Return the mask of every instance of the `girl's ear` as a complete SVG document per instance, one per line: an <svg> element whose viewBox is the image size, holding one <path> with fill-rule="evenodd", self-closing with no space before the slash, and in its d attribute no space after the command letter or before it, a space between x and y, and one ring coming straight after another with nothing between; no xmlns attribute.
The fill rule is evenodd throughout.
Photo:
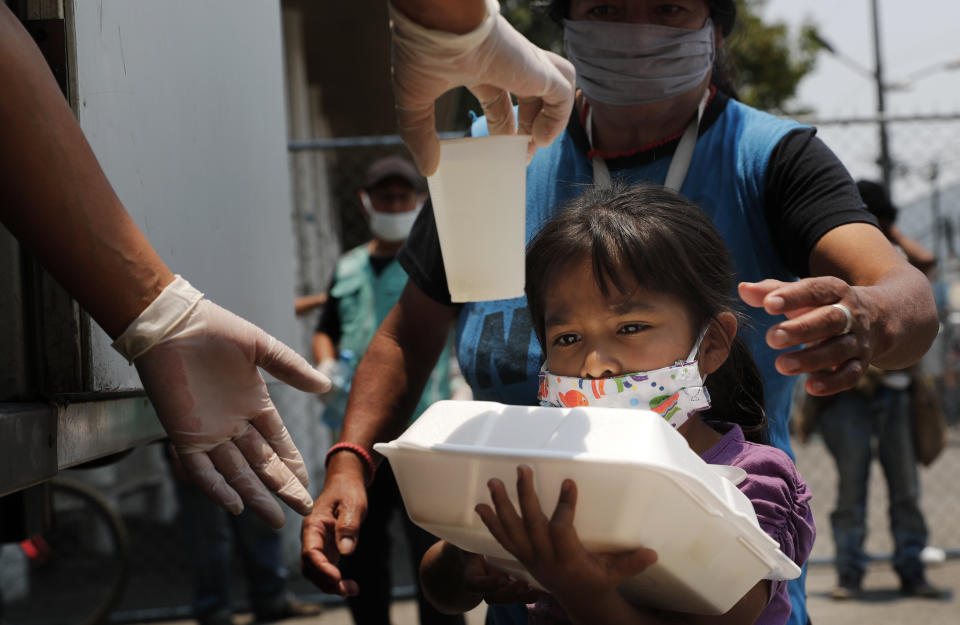
<svg viewBox="0 0 960 625"><path fill-rule="evenodd" d="M718 370L727 358L737 332L738 324L736 316L730 312L721 312L711 321L700 347L698 362L701 375L705 376Z"/></svg>

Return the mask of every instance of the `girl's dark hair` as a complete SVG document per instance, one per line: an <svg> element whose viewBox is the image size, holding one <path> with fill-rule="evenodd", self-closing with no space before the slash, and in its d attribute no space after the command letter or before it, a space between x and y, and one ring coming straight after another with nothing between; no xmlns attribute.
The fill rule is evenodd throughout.
<svg viewBox="0 0 960 625"><path fill-rule="evenodd" d="M735 75L735 69L726 46L717 49L710 83L734 99L739 99L734 83ZM736 23L737 11L737 5L736 0L706 0L710 11L710 16L714 23L720 25L723 36L728 38ZM571 0L544 0L541 4L550 18L562 28L564 19L569 19L570 4Z"/></svg>
<svg viewBox="0 0 960 625"><path fill-rule="evenodd" d="M530 243L526 258L526 294L535 332L545 351L545 303L548 290L560 282L561 274L573 264L587 259L591 261L597 284L605 297L614 289L625 294L635 280L642 288L678 297L692 314L695 334L721 312L732 312L742 321L734 292L735 284L732 259L721 236L705 213L681 195L660 186L644 185L626 186L616 184L610 190L592 188L564 206ZM713 405L704 415L705 419L739 423L748 440L767 443L761 376L741 337L734 337L728 358L718 370L708 376L706 384ZM626 273L633 281L624 280Z"/></svg>

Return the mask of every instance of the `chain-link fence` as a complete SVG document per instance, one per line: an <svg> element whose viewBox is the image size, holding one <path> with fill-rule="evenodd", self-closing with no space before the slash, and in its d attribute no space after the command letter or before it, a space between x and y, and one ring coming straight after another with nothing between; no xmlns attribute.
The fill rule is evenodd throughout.
<svg viewBox="0 0 960 625"><path fill-rule="evenodd" d="M887 130L891 167L890 185L893 199L900 209L898 224L903 230L931 249L949 257L956 249L953 237L960 219L960 112L951 115L888 116L883 120ZM881 176L879 138L880 118L851 118L847 119L810 119L805 121L818 129L818 136L838 155L853 177L878 180Z"/></svg>

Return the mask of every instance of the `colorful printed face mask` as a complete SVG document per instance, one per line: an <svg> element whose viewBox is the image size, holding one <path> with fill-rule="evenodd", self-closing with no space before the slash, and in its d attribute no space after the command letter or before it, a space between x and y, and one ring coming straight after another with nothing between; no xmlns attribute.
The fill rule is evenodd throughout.
<svg viewBox="0 0 960 625"><path fill-rule="evenodd" d="M555 375L546 370L545 365L541 371L538 397L542 405L556 407L594 406L651 410L659 414L675 428L679 428L692 414L710 407L710 398L700 374L696 356L706 329L700 335L687 359L670 366L646 372L639 372L607 378L585 378Z"/></svg>

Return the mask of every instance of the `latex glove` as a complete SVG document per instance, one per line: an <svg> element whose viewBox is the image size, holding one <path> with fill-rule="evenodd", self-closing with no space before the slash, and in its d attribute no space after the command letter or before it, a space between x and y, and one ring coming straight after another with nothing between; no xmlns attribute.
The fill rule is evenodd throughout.
<svg viewBox="0 0 960 625"><path fill-rule="evenodd" d="M558 55L538 48L519 33L500 14L497 0L487 0L487 17L475 30L462 35L428 29L416 23L389 4L392 35L392 75L399 130L411 152L420 171L426 176L433 175L439 162L440 146L436 131L434 104L436 99L447 91L458 86L466 86L479 100L487 119L491 134L513 134L518 131L510 94L516 94L519 104L519 133L532 135L527 157L539 147L549 145L565 127L574 101L575 72L572 64Z"/></svg>
<svg viewBox="0 0 960 625"><path fill-rule="evenodd" d="M309 479L304 463L270 398L258 366L292 386L307 392L325 392L331 383L298 354L256 326L207 300L179 275L114 342L114 347L135 364L144 386L187 474L212 500L236 515L247 505L272 526L281 528L285 518L271 491L302 515L310 513L313 501L307 490Z"/></svg>

